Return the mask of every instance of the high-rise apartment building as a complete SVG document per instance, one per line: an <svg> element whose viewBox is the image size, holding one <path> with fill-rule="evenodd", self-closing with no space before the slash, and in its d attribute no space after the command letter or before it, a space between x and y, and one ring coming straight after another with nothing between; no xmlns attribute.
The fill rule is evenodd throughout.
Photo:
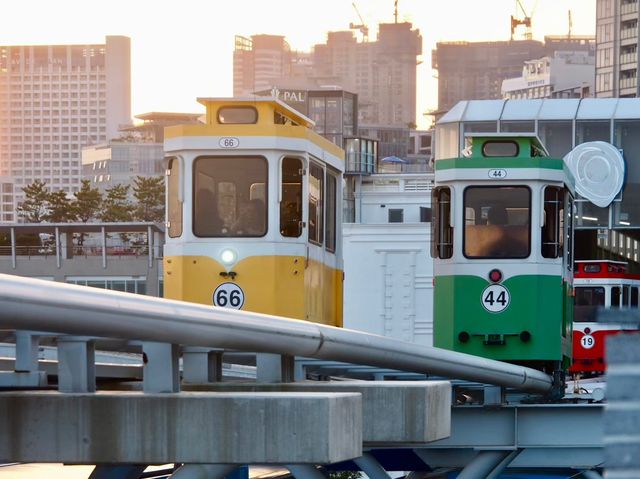
<svg viewBox="0 0 640 479"><path fill-rule="evenodd" d="M36 180L44 181L52 191L63 190L70 194L79 189L81 174L81 150L83 146L104 142L117 135L121 125L131 123L131 95L130 38L121 36L107 36L105 44L62 45L0 46L0 187L2 194L0 205L0 222L18 221L14 210L23 198L22 188Z"/></svg>
<svg viewBox="0 0 640 479"><path fill-rule="evenodd" d="M326 43L315 45L312 54L292 52L282 36L258 35L250 38L237 37L234 55L234 95L245 95L274 87L313 90L329 87L357 93L359 101L359 123L406 127L416 123L416 69L419 56L422 52L422 39L418 30L413 29L410 22L379 24L378 40L359 42L352 31L329 32Z"/></svg>
<svg viewBox="0 0 640 479"><path fill-rule="evenodd" d="M638 0L597 0L596 7L596 97L640 97L640 85L638 81L638 50L640 46L639 32L640 10Z"/></svg>
<svg viewBox="0 0 640 479"><path fill-rule="evenodd" d="M523 64L529 60L539 59L546 56L553 57L556 51L580 51L593 49L595 43L593 37L564 37L548 36L544 43L533 40L501 41L493 42L439 42L432 54L432 68L438 71L438 112L445 113L460 101L467 100L498 99L502 97L501 90L503 80L520 76Z"/></svg>
<svg viewBox="0 0 640 479"><path fill-rule="evenodd" d="M246 96L260 90L270 89L278 79L290 77L292 67L292 53L288 44L283 36L275 35L254 35L249 38L239 36L235 36L235 46L233 60L233 73L234 77L233 92L236 97Z"/></svg>

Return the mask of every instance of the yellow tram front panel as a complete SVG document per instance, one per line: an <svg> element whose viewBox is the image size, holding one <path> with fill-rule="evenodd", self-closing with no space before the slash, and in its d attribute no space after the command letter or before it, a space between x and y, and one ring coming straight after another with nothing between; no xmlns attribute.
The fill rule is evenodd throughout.
<svg viewBox="0 0 640 479"><path fill-rule="evenodd" d="M277 256L255 256L239 261L233 269L237 275L234 281L244 292L243 310L307 320L342 327L342 271L330 267L316 262L307 262L303 256ZM217 287L231 280L218 275L226 269L222 264L209 257L199 256L174 256L164 258L164 298L174 299L209 305L213 304L213 294Z"/></svg>
<svg viewBox="0 0 640 479"><path fill-rule="evenodd" d="M342 327L343 287L341 224L341 193L344 151L313 131L313 122L276 99L252 99L199 99L207 108L207 124L179 125L165 128L165 147L168 163L167 176L167 238L164 263L164 294L167 298L312 321ZM262 218L261 226L253 231L236 227L242 219ZM226 251L233 251L233 261L225 261L220 255ZM293 222L289 216L288 206L293 206ZM218 226L204 225L206 220Z"/></svg>

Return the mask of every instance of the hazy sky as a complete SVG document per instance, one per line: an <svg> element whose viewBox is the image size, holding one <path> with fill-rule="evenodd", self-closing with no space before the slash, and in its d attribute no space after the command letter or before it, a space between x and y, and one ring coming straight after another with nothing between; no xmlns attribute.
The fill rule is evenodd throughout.
<svg viewBox="0 0 640 479"><path fill-rule="evenodd" d="M360 23L352 0L179 0L4 0L0 45L61 44L103 43L106 35L127 35L132 40L132 114L154 111L201 112L202 108L196 101L197 97L232 95L232 58L234 35L271 34L285 35L292 49L307 51L315 44L325 42L327 31L347 30L350 22ZM398 0L399 21L411 21L421 32L423 39L423 53L418 75L418 114L436 107L436 85L431 68L431 50L439 40L509 40L511 15L516 13L516 0ZM566 34L568 30L568 11L572 10L574 34L595 34L595 0L520 0L529 14L533 8L533 36L539 39L548 34ZM363 20L370 26L370 39L376 36L378 22L393 22L394 0L355 0Z"/></svg>

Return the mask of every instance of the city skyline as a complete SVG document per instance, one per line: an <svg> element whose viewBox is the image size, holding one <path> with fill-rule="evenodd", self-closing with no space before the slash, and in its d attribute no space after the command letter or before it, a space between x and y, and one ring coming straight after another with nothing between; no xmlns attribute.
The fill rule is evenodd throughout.
<svg viewBox="0 0 640 479"><path fill-rule="evenodd" d="M232 64L234 35L248 36L259 33L284 35L293 50L310 51L313 45L325 42L327 31L349 30L349 23L360 23L360 16L368 26L370 40L375 39L378 24L394 22L394 0L328 0L322 3L282 1L273 4L252 0L238 0L220 10L215 2L207 3L196 0L184 0L177 11L174 3L141 1L126 3L120 0L109 3L107 11L104 3L70 0L52 2L32 0L5 4L5 18L11 18L0 33L0 45L75 44L103 42L106 35L125 35L131 37L132 57L132 115L155 111L198 112L203 110L196 101L196 97L231 96L233 83ZM398 21L410 21L423 37L423 52L418 71L417 122L422 128L428 123L421 113L435 108L437 103L437 83L431 70L431 51L438 41L488 41L508 40L510 35L510 16L516 13L515 0L458 0L453 8L418 0L399 0L398 5ZM573 35L595 34L595 0L521 0L528 13L535 7L532 30L534 39L541 39L547 34L562 35L568 33L568 10L572 11ZM516 33L516 39L522 38L524 30L522 26ZM91 12L83 18L83 11ZM353 31L361 39L360 31Z"/></svg>

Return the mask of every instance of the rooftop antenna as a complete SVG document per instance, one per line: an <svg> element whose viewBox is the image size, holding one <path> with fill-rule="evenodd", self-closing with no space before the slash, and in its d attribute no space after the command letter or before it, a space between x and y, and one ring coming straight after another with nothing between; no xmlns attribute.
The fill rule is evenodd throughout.
<svg viewBox="0 0 640 479"><path fill-rule="evenodd" d="M573 24L572 19L572 12L570 9L568 12L568 39L571 39L572 33L572 28Z"/></svg>
<svg viewBox="0 0 640 479"><path fill-rule="evenodd" d="M368 33L369 29L365 24L355 2L352 2L352 5L356 12L360 20L360 24L349 23L349 29L357 29L362 33L363 37L363 42L368 42Z"/></svg>
<svg viewBox="0 0 640 479"><path fill-rule="evenodd" d="M394 23L398 24L398 0L395 0L394 3Z"/></svg>

